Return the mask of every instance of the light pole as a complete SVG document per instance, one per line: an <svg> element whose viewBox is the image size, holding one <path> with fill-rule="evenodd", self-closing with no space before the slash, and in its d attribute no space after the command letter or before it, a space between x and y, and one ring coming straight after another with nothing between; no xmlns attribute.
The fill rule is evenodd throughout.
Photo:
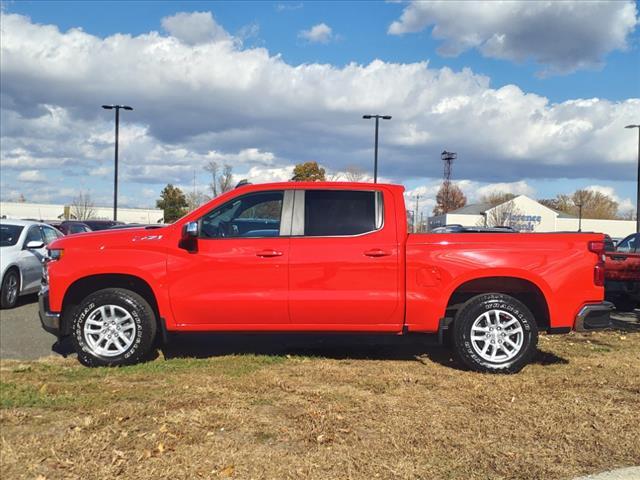
<svg viewBox="0 0 640 480"><path fill-rule="evenodd" d="M374 183L377 183L378 157L378 143L379 121L380 119L389 120L393 117L389 115L381 115L375 114L377 115L363 115L363 119L370 119L375 118L375 135L374 158Z"/></svg>
<svg viewBox="0 0 640 480"><path fill-rule="evenodd" d="M134 109L130 106L124 105L102 105L102 108L109 110L115 109L115 158L114 181L114 196L113 219L115 222L117 219L117 207L118 185L118 150L119 128L119 113L120 109L128 110L130 111Z"/></svg>
<svg viewBox="0 0 640 480"><path fill-rule="evenodd" d="M582 211L583 204L582 202L578 203L576 205L579 209L579 219L578 232L581 232Z"/></svg>
<svg viewBox="0 0 640 480"><path fill-rule="evenodd" d="M631 129L638 128L638 166L637 181L636 214L636 232L640 234L640 125L636 124L634 125L627 125L625 128Z"/></svg>
<svg viewBox="0 0 640 480"><path fill-rule="evenodd" d="M420 196L421 195L417 194L416 199L416 206L414 218L414 233L417 233L420 227L418 224L419 206L419 202Z"/></svg>

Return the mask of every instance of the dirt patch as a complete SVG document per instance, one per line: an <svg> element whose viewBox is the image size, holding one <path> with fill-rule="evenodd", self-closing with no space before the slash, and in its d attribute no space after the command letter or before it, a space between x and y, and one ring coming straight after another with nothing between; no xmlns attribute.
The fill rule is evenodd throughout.
<svg viewBox="0 0 640 480"><path fill-rule="evenodd" d="M363 355L356 345L351 358L346 344L341 358L335 358L335 346L314 350L313 355L226 355L203 359L173 358L120 369L86 369L70 359L29 362L2 361L0 365L0 395L1 457L0 478L78 479L123 476L136 479L249 478L404 478L411 479L564 478L640 463L640 334L633 331L541 337L538 360L519 374L510 376L482 375L458 369L444 349L407 347L410 355L399 342Z"/></svg>

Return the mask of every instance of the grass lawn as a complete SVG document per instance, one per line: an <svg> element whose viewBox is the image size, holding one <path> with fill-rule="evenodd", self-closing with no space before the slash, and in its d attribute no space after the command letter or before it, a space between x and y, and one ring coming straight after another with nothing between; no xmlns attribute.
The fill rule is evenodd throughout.
<svg viewBox="0 0 640 480"><path fill-rule="evenodd" d="M506 478L531 479L561 479L623 466L640 465L640 334L637 330L541 337L537 361L515 376L480 375L460 369L440 347L404 347L401 341L366 349L364 355L356 340L336 355L334 349L278 355L228 354L203 358L159 358L146 364L114 369L86 369L72 359L50 359L32 362L2 361L0 365L0 477L4 479L75 479L124 477L132 479L285 478L338 479L346 478L469 479Z"/></svg>

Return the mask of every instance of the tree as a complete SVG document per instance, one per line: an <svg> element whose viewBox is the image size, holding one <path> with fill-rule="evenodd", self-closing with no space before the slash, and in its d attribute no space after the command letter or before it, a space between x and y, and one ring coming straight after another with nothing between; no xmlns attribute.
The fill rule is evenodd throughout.
<svg viewBox="0 0 640 480"><path fill-rule="evenodd" d="M515 202L509 200L497 204L487 211L485 216L486 222L485 226L490 227L507 226L511 226L518 229L518 223L512 218L521 215L521 213L517 208Z"/></svg>
<svg viewBox="0 0 640 480"><path fill-rule="evenodd" d="M85 220L92 219L95 215L95 206L89 194L82 192L72 200L71 209L71 216L80 221Z"/></svg>
<svg viewBox="0 0 640 480"><path fill-rule="evenodd" d="M214 160L210 160L204 169L211 174L212 178L210 185L210 187L213 197L215 197L232 189L233 187L233 170L231 166L225 163L222 167Z"/></svg>
<svg viewBox="0 0 640 480"><path fill-rule="evenodd" d="M366 174L361 168L357 166L352 165L346 167L345 173L345 177L347 181L352 182L360 182L364 180L366 176Z"/></svg>
<svg viewBox="0 0 640 480"><path fill-rule="evenodd" d="M440 188L436 196L436 205L433 210L433 215L441 215L465 206L467 202L466 197L460 188L448 181L445 181Z"/></svg>
<svg viewBox="0 0 640 480"><path fill-rule="evenodd" d="M314 162L307 162L300 164L298 164L294 167L292 181L326 181L325 173L325 169L319 166L317 162L313 161Z"/></svg>
<svg viewBox="0 0 640 480"><path fill-rule="evenodd" d="M590 190L577 190L572 196L575 211L579 211L578 205L582 205L582 217L593 219L617 219L618 203L607 195L601 192Z"/></svg>
<svg viewBox="0 0 640 480"><path fill-rule="evenodd" d="M16 202L21 203L26 203L27 200L26 199L23 193L20 193L16 201Z"/></svg>
<svg viewBox="0 0 640 480"><path fill-rule="evenodd" d="M481 196L481 202L484 203L489 204L494 207L501 204L505 203L516 198L516 195L506 192L499 191Z"/></svg>
<svg viewBox="0 0 640 480"><path fill-rule="evenodd" d="M160 197L156 202L157 207L164 211L164 221L167 223L172 223L179 218L186 214L188 205L185 195L180 188L176 187L168 183L161 193Z"/></svg>
<svg viewBox="0 0 640 480"><path fill-rule="evenodd" d="M208 201L208 197L203 193L195 191L191 191L185 195L187 206L188 211L192 211Z"/></svg>
<svg viewBox="0 0 640 480"><path fill-rule="evenodd" d="M618 218L617 214L618 208L618 203L606 194L596 191L583 189L575 191L572 195L558 194L554 199L543 199L538 202L548 207L577 217L580 213L580 207L577 205L582 205L582 218L599 219L614 219Z"/></svg>

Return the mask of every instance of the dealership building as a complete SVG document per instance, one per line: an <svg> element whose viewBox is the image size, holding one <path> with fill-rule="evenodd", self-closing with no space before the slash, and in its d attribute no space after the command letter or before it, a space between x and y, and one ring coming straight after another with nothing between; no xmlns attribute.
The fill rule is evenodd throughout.
<svg viewBox="0 0 640 480"><path fill-rule="evenodd" d="M505 225L510 226L521 232L565 232L578 231L580 227L583 232L600 232L605 233L616 239L623 238L636 231L636 222L631 220L610 220L579 218L575 216L554 210L524 195L520 195L512 200L499 205L493 206L489 204L472 204L446 214L434 216L428 219L428 226L429 230L446 225L458 224L464 226L480 226Z"/></svg>
<svg viewBox="0 0 640 480"><path fill-rule="evenodd" d="M63 220L74 219L72 207L70 205L54 204L44 204L20 202L0 202L0 217L10 219L55 220ZM164 210L156 209L128 208L121 208L119 207L117 211L118 215L118 220L127 223L137 223L148 224L163 222ZM92 219L98 219L111 220L113 217L113 207L97 207L92 208L93 212Z"/></svg>

